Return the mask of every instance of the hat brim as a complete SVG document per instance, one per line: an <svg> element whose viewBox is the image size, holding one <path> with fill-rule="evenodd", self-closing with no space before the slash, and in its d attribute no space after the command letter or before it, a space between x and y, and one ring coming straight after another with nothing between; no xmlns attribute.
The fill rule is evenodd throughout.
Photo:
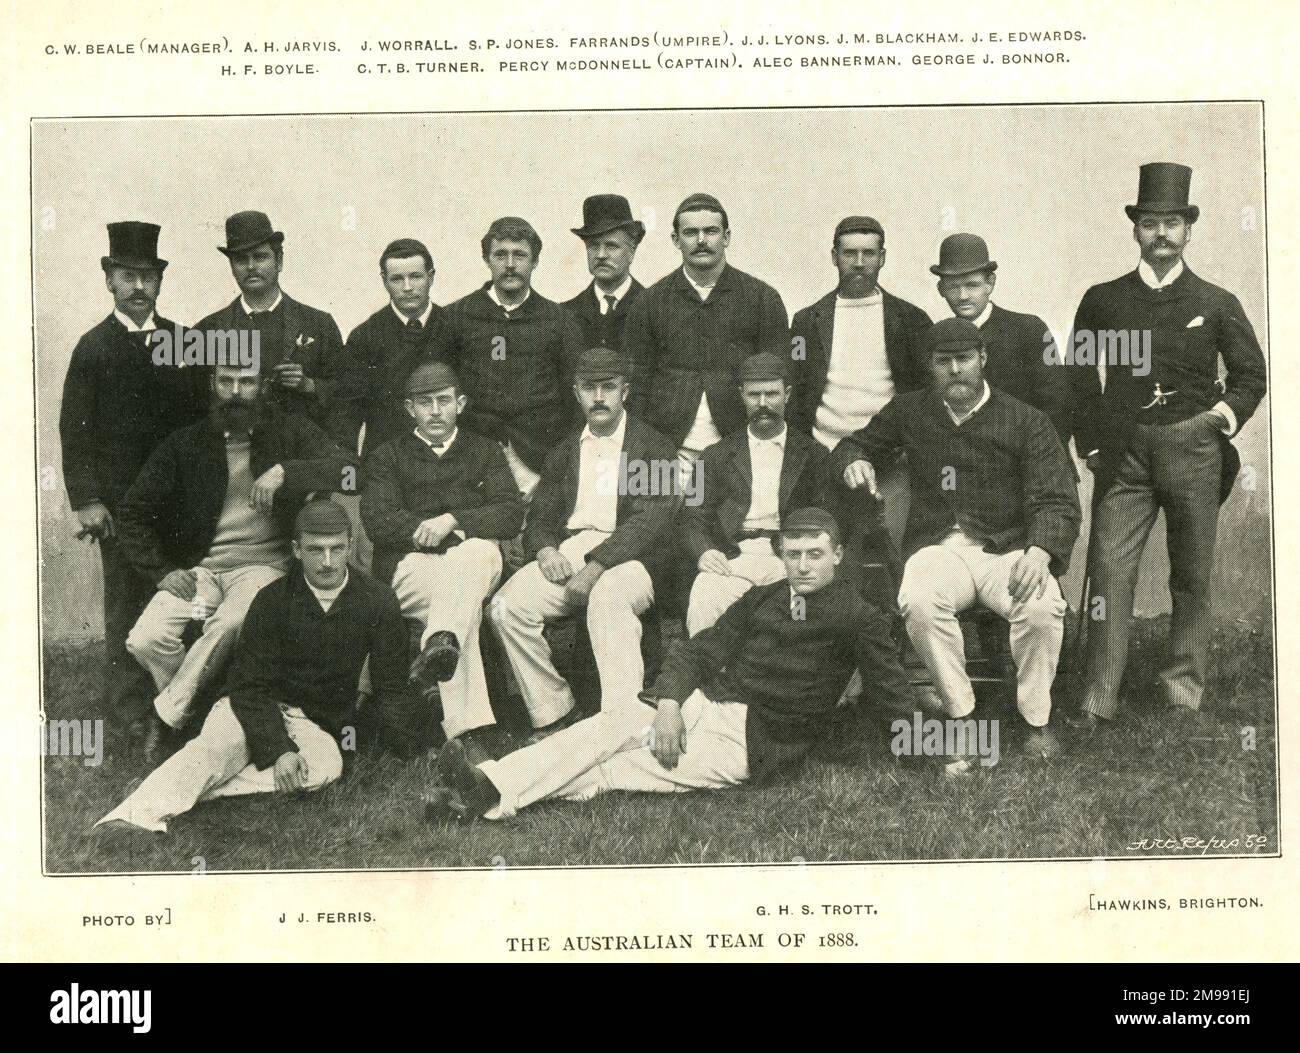
<svg viewBox="0 0 1300 1053"><path fill-rule="evenodd" d="M168 261L160 259L138 259L103 256L101 260L101 267L106 271L113 267L123 268L135 270L152 270L163 271L168 265Z"/></svg>
<svg viewBox="0 0 1300 1053"><path fill-rule="evenodd" d="M1199 217L1199 208L1194 205L1175 207L1169 207L1126 205L1125 212L1131 222L1137 223L1140 216L1145 213L1160 214L1180 214L1187 223L1196 223Z"/></svg>
<svg viewBox="0 0 1300 1053"><path fill-rule="evenodd" d="M645 225L640 221L632 220L603 224L595 228L570 228L573 233L584 240L620 229L628 229L634 231L636 239L640 241L645 235Z"/></svg>
<svg viewBox="0 0 1300 1053"><path fill-rule="evenodd" d="M933 275L942 277L947 276L957 276L985 271L994 272L997 268L997 261L989 261L980 265L956 268L952 267L945 268L938 265L931 265L929 269Z"/></svg>
<svg viewBox="0 0 1300 1053"><path fill-rule="evenodd" d="M217 246L218 250L228 257L245 252L264 244L272 244L278 248L283 242L285 235L281 232L274 232L268 237L261 238L234 246Z"/></svg>

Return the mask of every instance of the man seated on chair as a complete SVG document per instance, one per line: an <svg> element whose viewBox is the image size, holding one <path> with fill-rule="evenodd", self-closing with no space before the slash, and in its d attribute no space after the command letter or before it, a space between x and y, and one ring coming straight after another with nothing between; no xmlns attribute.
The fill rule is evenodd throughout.
<svg viewBox="0 0 1300 1053"><path fill-rule="evenodd" d="M792 511L780 529L780 549L788 579L749 590L711 626L693 637L675 642L654 685L642 694L497 761L481 758L455 744L439 755L437 772L444 785L425 796L425 817L430 820L503 819L544 798L586 800L609 790L669 793L768 782L792 772L831 725L836 704L854 668L859 669L873 701L898 710L911 708L909 684L900 666L887 618L863 598L855 583L836 574L843 555L837 523L829 513L817 508Z"/></svg>
<svg viewBox="0 0 1300 1053"><path fill-rule="evenodd" d="M173 729L180 729L192 718L196 692L218 672L233 646L250 603L261 588L285 574L290 564L290 532L296 512L310 493L355 489L356 460L342 452L310 418L266 402L266 382L254 368L218 365L211 372L212 405L208 417L171 434L153 452L120 503L119 535L128 559L158 589L128 635L127 649L152 676L158 690L145 739L145 766L150 769L163 759ZM190 621L203 621L203 635L186 651L181 638Z"/></svg>
<svg viewBox="0 0 1300 1053"><path fill-rule="evenodd" d="M747 426L705 450L697 469L699 502L685 505L682 511L683 546L697 574L691 588L686 620L687 634L692 637L712 624L750 588L785 580L786 568L776 545L782 513L819 504L819 471L827 451L821 444L786 426L785 411L791 392L785 360L763 351L746 359L740 366L740 391L747 415Z"/></svg>
<svg viewBox="0 0 1300 1053"><path fill-rule="evenodd" d="M383 720L389 714L400 711L407 666L406 633L397 599L390 588L347 564L352 529L346 510L326 498L306 502L295 518L292 546L296 567L258 592L245 617L227 694L210 711L198 736L165 761L120 805L96 824L97 836L122 839L166 831L168 822L205 799L242 794L316 790L338 779L344 770L340 747L355 748L356 684L367 655L383 730L399 737L404 730Z"/></svg>
<svg viewBox="0 0 1300 1053"><path fill-rule="evenodd" d="M410 674L427 698L438 684L444 733L448 739L494 725L478 640L484 602L498 585L504 568L499 542L513 539L523 526L524 504L501 447L490 439L461 429L457 421L467 402L454 371L444 363L424 363L414 369L405 383L405 408L415 427L366 455L360 517L374 546L373 570L379 581L392 582L404 615L422 623L421 652Z"/></svg>
<svg viewBox="0 0 1300 1053"><path fill-rule="evenodd" d="M635 697L644 685L640 617L655 600L655 575L670 564L680 468L671 442L625 410L627 368L621 353L598 347L580 355L573 389L588 423L550 452L529 509L523 537L525 550L532 561L510 578L490 604L490 617L507 655L534 728L543 736L574 722L578 713L570 686L556 670L543 631L545 623L586 608L586 622L600 680L602 707Z"/></svg>
<svg viewBox="0 0 1300 1053"><path fill-rule="evenodd" d="M1065 572L1080 526L1080 509L1070 462L1047 415L988 385L982 373L986 357L979 328L963 318L950 318L933 325L928 337L931 387L895 396L865 427L842 440L831 454L830 469L848 488L876 490L876 473L906 455L912 497L904 539L905 562L899 604L912 645L925 664L949 718L966 717L975 707L973 690L965 670L963 640L957 614L978 603L1010 621L1010 644L1017 671L1017 705L1028 726L1027 751L1048 758L1058 751L1050 728L1051 690L1061 646L1066 605L1056 579ZM961 758L953 758L949 771L964 770Z"/></svg>

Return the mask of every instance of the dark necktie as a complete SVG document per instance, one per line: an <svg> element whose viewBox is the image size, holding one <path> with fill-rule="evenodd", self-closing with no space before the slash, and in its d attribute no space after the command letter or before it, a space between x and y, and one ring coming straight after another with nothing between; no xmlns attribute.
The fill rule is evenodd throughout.
<svg viewBox="0 0 1300 1053"><path fill-rule="evenodd" d="M412 318L407 320L406 326L407 332L413 336L421 334L423 330L423 326L419 318Z"/></svg>
<svg viewBox="0 0 1300 1053"><path fill-rule="evenodd" d="M617 301L617 297L611 294L605 294L604 299L607 306L607 310L606 313L612 313L615 308Z"/></svg>

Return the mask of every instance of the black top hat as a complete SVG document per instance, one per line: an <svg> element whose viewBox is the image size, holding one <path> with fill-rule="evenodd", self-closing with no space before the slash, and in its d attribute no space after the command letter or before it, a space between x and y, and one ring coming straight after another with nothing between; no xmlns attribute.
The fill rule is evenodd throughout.
<svg viewBox="0 0 1300 1053"><path fill-rule="evenodd" d="M162 271L167 265L167 261L157 257L157 246L160 230L159 225L138 221L108 223L109 245L109 255L101 257L101 266L106 272L111 266Z"/></svg>
<svg viewBox="0 0 1300 1053"><path fill-rule="evenodd" d="M940 276L957 276L986 270L991 272L996 270L996 262L990 260L986 243L980 236L967 233L958 233L946 237L941 244L939 264L930 266L931 273Z"/></svg>
<svg viewBox="0 0 1300 1053"><path fill-rule="evenodd" d="M603 347L595 347L583 351L579 356L575 372L575 380L605 380L618 376L626 378L628 371L626 360L617 350Z"/></svg>
<svg viewBox="0 0 1300 1053"><path fill-rule="evenodd" d="M630 228L638 243L645 234L645 225L633 218L629 202L624 196L612 194L601 194L587 197L583 204L583 226L579 228L571 228L573 233L584 239L592 237L625 227Z"/></svg>
<svg viewBox="0 0 1300 1053"><path fill-rule="evenodd" d="M1126 205L1125 210L1130 220L1136 224L1140 213L1178 213L1189 223L1195 223L1199 217L1199 207L1188 204L1192 169L1185 165L1167 162L1154 162L1140 166L1138 200L1135 205Z"/></svg>
<svg viewBox="0 0 1300 1053"><path fill-rule="evenodd" d="M283 243L284 237L283 233L274 230L268 216L261 211L244 211L228 217L225 222L226 246L218 246L219 250L228 257L251 249L268 242L278 247Z"/></svg>

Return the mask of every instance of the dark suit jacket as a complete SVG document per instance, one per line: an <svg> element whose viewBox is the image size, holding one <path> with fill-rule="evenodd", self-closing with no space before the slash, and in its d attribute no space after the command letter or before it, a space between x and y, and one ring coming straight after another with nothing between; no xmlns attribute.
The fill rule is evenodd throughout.
<svg viewBox="0 0 1300 1053"><path fill-rule="evenodd" d="M730 559L740 552L734 540L741 530L751 502L753 478L747 428L727 436L705 451L697 469L697 483L701 500L698 505L684 504L681 515L683 548L693 570L704 552L717 548ZM787 426L779 485L779 511L782 518L791 510L819 505L821 496L820 469L827 452L821 444Z"/></svg>
<svg viewBox="0 0 1300 1053"><path fill-rule="evenodd" d="M153 364L153 349L145 336L130 334L112 313L81 337L74 349L64 383L59 423L64 481L74 510L98 500L113 511L154 448L171 432L202 417L208 396L201 382L191 383L193 369ZM175 323L158 317L158 329L175 332Z"/></svg>
<svg viewBox="0 0 1300 1053"><path fill-rule="evenodd" d="M633 304L644 291L644 287L634 277L627 293L616 305L612 312L602 314L594 290L594 281L578 295L561 305L578 321L582 334L582 348L604 347L616 349L622 348L625 323Z"/></svg>
<svg viewBox="0 0 1300 1053"><path fill-rule="evenodd" d="M833 290L810 306L796 313L791 326L792 359L791 364L791 380L795 389L787 419L798 429L811 435L825 387L833 344L833 329L837 291ZM925 311L881 289L886 353L896 393L928 386L929 376L923 356L922 338L932 324Z"/></svg>
<svg viewBox="0 0 1300 1053"><path fill-rule="evenodd" d="M286 410L304 414L323 426L327 423L328 406L342 367L343 343L339 327L327 312L300 303L282 291L281 313L282 328L280 346L260 348L260 369L262 376L270 378L273 367L282 362L297 362L303 365L305 375L313 380L316 390L310 395L285 389L276 384L267 384L266 391L270 402ZM231 303L201 320L194 328L205 330L239 330L250 325L237 297Z"/></svg>
<svg viewBox="0 0 1300 1053"><path fill-rule="evenodd" d="M671 564L672 531L681 501L675 494L643 494L638 487L619 485L615 531L587 556L607 569L632 560L641 561L654 578ZM556 547L568 537L566 524L575 506L579 480L581 430L572 433L550 453L529 508L523 538L526 555L533 560L542 548ZM662 465L676 458L676 448L652 428L628 414L623 449L627 465L655 465L657 475L667 474Z"/></svg>
<svg viewBox="0 0 1300 1053"><path fill-rule="evenodd" d="M361 427L365 425L365 448L367 452L375 450L388 441L413 429L414 425L404 406L404 387L406 379L418 364L448 359L454 338L445 321L443 309L433 304L427 324L418 336L410 335L389 303L352 330L344 350L342 366L328 410L329 432L344 449L356 451Z"/></svg>
<svg viewBox="0 0 1300 1053"><path fill-rule="evenodd" d="M172 434L154 451L119 505L118 530L121 546L137 572L156 584L173 570L194 568L208 553L220 518L229 479L223 431L210 416ZM343 491L356 476L356 458L341 451L316 424L303 416L268 406L266 418L252 431L249 467L255 479L277 463L284 467L286 480L274 497L273 514L287 538L291 534L293 520L309 493Z"/></svg>
<svg viewBox="0 0 1300 1053"><path fill-rule="evenodd" d="M1058 361L1056 344L1044 322L1036 316L1008 311L993 303L989 318L980 330L986 345L987 361L984 375L989 384L1042 411L1048 416L1061 439L1063 446L1068 449L1072 423L1070 386L1067 369ZM1048 364L1049 354L1053 364Z"/></svg>
<svg viewBox="0 0 1300 1053"><path fill-rule="evenodd" d="M728 265L724 268L707 300L702 301L679 267L647 289L633 305L624 327L624 348L632 372L628 409L679 446L688 434L703 395L707 393L711 415L720 434L725 435L745 425L746 413L739 392L739 366L747 356L764 350L783 358L789 354L788 318L780 295L769 285Z"/></svg>
<svg viewBox="0 0 1300 1053"><path fill-rule="evenodd" d="M1127 447L1134 425L1175 423L1212 408L1221 398L1232 410L1240 427L1245 425L1266 391L1266 368L1260 345L1237 297L1195 275L1185 266L1182 275L1164 290L1151 290L1135 271L1089 289L1080 303L1066 355L1074 397L1073 434L1080 457L1099 449L1102 459L1094 492L1098 499L1108 489ZM1151 333L1150 371L1138 376L1132 363L1107 365L1107 383L1103 393L1096 361L1082 361L1090 338L1096 347L1097 334L1106 332ZM1220 500L1228 496L1241 461L1225 435ZM1151 401L1157 383L1163 392L1177 391L1165 404L1143 409ZM1217 382L1220 357L1227 369L1221 388Z"/></svg>

